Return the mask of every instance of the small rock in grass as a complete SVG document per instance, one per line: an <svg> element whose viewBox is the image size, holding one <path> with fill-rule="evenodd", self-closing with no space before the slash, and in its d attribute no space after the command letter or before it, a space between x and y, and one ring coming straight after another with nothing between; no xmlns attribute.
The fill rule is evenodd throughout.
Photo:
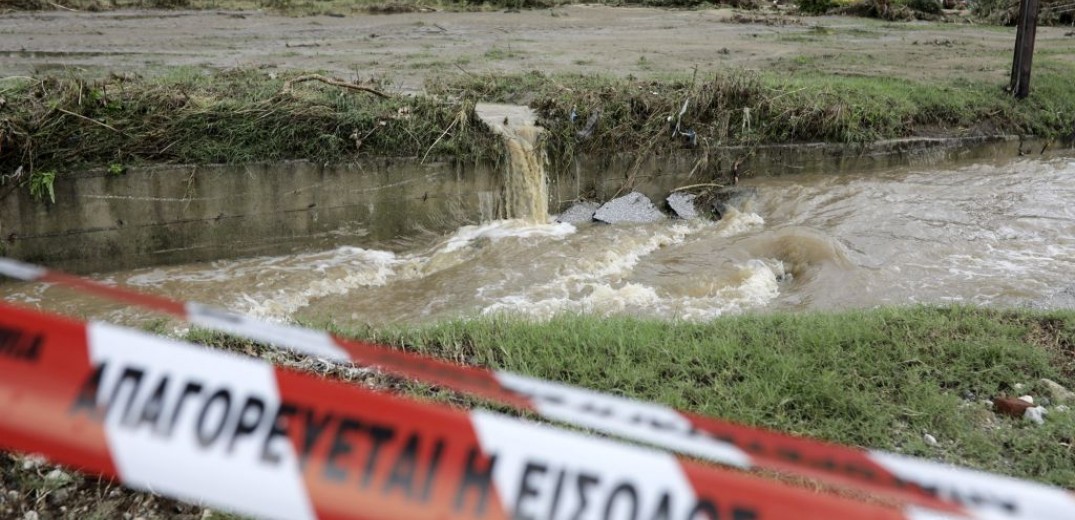
<svg viewBox="0 0 1075 520"><path fill-rule="evenodd" d="M927 445L936 447L939 444L936 438L930 434L926 433L928 434L924 434L923 438Z"/></svg>
<svg viewBox="0 0 1075 520"><path fill-rule="evenodd" d="M1042 378L1040 381L1048 390L1053 400L1059 403L1075 402L1075 393L1056 382L1049 379Z"/></svg>
<svg viewBox="0 0 1075 520"><path fill-rule="evenodd" d="M22 520L39 520L39 514L35 511L30 510L32 511L28 511L23 515Z"/></svg>
<svg viewBox="0 0 1075 520"><path fill-rule="evenodd" d="M1044 415L1047 414L1047 410L1041 406L1029 408L1024 412L1024 419L1032 422L1036 424L1040 425L1044 424Z"/></svg>
<svg viewBox="0 0 1075 520"><path fill-rule="evenodd" d="M1066 405L1062 405L1055 406L1054 410L1057 412L1064 413L1068 412L1070 408Z"/></svg>
<svg viewBox="0 0 1075 520"><path fill-rule="evenodd" d="M1026 402L1030 404L1034 404L1034 399L1032 396L1028 395L1024 395L1017 398L1020 400Z"/></svg>
<svg viewBox="0 0 1075 520"><path fill-rule="evenodd" d="M59 469L54 469L45 476L46 480L55 482L61 484L65 484L71 480L71 476Z"/></svg>
<svg viewBox="0 0 1075 520"><path fill-rule="evenodd" d="M29 455L24 458L22 464L22 470L32 470L38 468L46 462L45 458L38 455Z"/></svg>

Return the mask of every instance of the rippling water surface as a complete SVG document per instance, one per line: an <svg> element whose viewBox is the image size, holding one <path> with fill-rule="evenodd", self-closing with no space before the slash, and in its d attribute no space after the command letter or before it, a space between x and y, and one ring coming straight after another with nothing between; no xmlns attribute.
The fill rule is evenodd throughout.
<svg viewBox="0 0 1075 520"><path fill-rule="evenodd" d="M342 324L414 322L509 312L541 320L560 312L645 315L667 319L699 320L746 311L832 309L921 302L1019 306L1075 306L1075 158L1056 157L948 167L908 168L854 175L805 175L744 180L740 185L757 188L757 195L718 222L672 220L648 225L550 224L498 221L462 227L452 234L399 251L344 248L284 256L241 259L109 273L96 278L176 297L221 305L271 319L333 320ZM145 318L128 309L41 285L7 284L0 286L0 297L77 315L133 321Z"/></svg>

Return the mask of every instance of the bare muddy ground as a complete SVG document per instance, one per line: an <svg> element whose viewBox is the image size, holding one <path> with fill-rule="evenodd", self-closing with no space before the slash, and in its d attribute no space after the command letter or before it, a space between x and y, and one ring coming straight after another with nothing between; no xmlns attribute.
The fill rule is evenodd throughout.
<svg viewBox="0 0 1075 520"><path fill-rule="evenodd" d="M402 89L419 89L430 75L502 71L582 72L653 77L690 73L696 65L702 73L729 67L780 71L809 70L922 79L944 76L1000 82L1007 80L1015 29L956 23L892 23L849 17L800 17L728 10L675 11L655 9L577 5L556 9L515 12L425 13L379 15L288 17L255 12L178 11L52 12L17 13L0 16L0 75L19 75L67 69L95 75L109 71L151 73L176 65L222 68L242 66L321 69L350 77L385 79ZM1036 63L1044 59L1075 62L1075 39L1066 28L1039 28Z"/></svg>

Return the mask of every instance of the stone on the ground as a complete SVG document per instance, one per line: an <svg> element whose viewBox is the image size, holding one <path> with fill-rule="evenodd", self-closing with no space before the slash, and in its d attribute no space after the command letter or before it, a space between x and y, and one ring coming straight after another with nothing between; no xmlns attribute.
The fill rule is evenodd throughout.
<svg viewBox="0 0 1075 520"><path fill-rule="evenodd" d="M681 192L673 192L667 197L666 201L670 209L681 219L694 219L698 217L698 213L695 208L694 201L698 195Z"/></svg>
<svg viewBox="0 0 1075 520"><path fill-rule="evenodd" d="M71 477L65 472L57 468L49 472L45 477L45 479L51 481L62 484L66 484L67 482L71 481Z"/></svg>
<svg viewBox="0 0 1075 520"><path fill-rule="evenodd" d="M1024 413L1024 419L1034 423L1040 425L1044 424L1044 415L1048 413L1045 408L1041 406L1037 406L1026 409Z"/></svg>
<svg viewBox="0 0 1075 520"><path fill-rule="evenodd" d="M592 222L595 213L600 206L600 203L589 201L575 203L556 218L556 222L574 224L579 223Z"/></svg>
<svg viewBox="0 0 1075 520"><path fill-rule="evenodd" d="M1047 389L1053 401L1057 403L1075 403L1075 393L1056 382L1049 379L1042 378L1040 381Z"/></svg>
<svg viewBox="0 0 1075 520"><path fill-rule="evenodd" d="M624 223L650 223L666 219L664 214L655 207L648 197L638 192L632 192L624 196L612 200L599 207L594 215L594 219L611 224Z"/></svg>
<svg viewBox="0 0 1075 520"><path fill-rule="evenodd" d="M30 470L38 468L46 462L46 459L38 455L28 455L22 459L22 470Z"/></svg>
<svg viewBox="0 0 1075 520"><path fill-rule="evenodd" d="M1028 395L1024 395L1017 398L1020 400L1028 403L1033 405L1034 403L1034 399L1032 396Z"/></svg>
<svg viewBox="0 0 1075 520"><path fill-rule="evenodd" d="M937 446L938 442L935 437L930 434L926 433L923 437L926 444L930 446Z"/></svg>

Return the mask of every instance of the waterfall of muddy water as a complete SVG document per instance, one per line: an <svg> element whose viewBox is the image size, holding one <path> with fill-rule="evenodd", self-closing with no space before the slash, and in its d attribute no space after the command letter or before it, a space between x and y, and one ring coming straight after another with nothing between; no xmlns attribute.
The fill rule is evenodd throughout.
<svg viewBox="0 0 1075 520"><path fill-rule="evenodd" d="M541 128L536 125L536 115L528 106L487 103L478 103L475 107L475 114L489 129L503 138L508 158L503 186L503 216L509 219L520 219L533 224L543 224L548 222L548 190L545 170L546 154L540 143Z"/></svg>
<svg viewBox="0 0 1075 520"><path fill-rule="evenodd" d="M544 223L549 220L547 180L545 170L545 152L539 141L541 129L534 126L513 127L513 135L504 137L508 157L504 198L506 217L510 219L522 219L532 223Z"/></svg>
<svg viewBox="0 0 1075 520"><path fill-rule="evenodd" d="M1075 307L1075 158L1053 157L946 166L914 166L864 174L836 175L817 174L744 179L741 185L757 188L757 197L746 200L720 221L669 221L642 225L554 224L509 220L462 227L447 236L391 251L350 247L283 256L250 258L108 273L95 278L176 297L202 301L276 320L333 321L342 325L418 322L510 312L538 320L563 312L642 315L666 319L702 320L731 312L855 308L923 302L1012 306ZM0 297L79 316L91 316L131 323L145 320L147 315L43 285L2 283Z"/></svg>

